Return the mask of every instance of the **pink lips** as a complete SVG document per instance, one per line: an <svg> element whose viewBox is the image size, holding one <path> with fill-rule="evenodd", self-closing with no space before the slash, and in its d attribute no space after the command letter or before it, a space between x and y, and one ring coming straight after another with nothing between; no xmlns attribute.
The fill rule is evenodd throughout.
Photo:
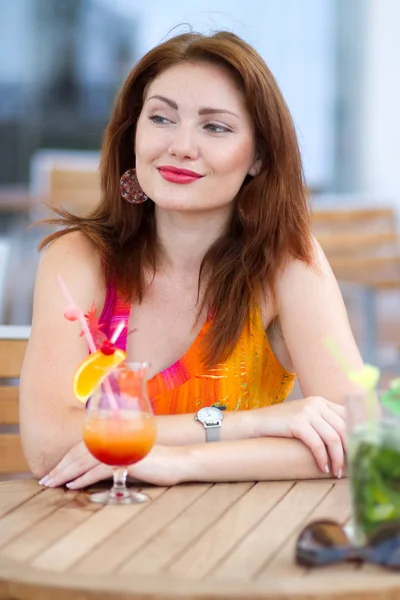
<svg viewBox="0 0 400 600"><path fill-rule="evenodd" d="M193 171L185 169L181 169L171 166L163 166L158 168L161 176L166 180L171 182L176 183L184 184L191 183L203 177L203 176Z"/></svg>

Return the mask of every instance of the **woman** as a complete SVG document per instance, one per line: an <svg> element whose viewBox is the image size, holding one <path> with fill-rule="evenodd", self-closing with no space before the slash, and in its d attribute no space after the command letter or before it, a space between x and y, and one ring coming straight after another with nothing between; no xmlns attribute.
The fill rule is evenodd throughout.
<svg viewBox="0 0 400 600"><path fill-rule="evenodd" d="M299 150L291 118L274 78L258 54L242 40L227 31L208 36L191 33L175 37L150 51L133 69L120 91L106 133L101 162L102 201L90 219L81 219L64 213L62 222L67 227L47 238L37 277L32 330L21 378L21 433L29 466L44 485L78 488L111 476L111 469L98 463L80 442L84 411L72 396L71 383L75 369L89 351L77 328L63 319L63 300L55 277L60 272L77 303L87 311L94 301L105 327L111 329L118 313L129 317L129 329L137 329L126 341L127 358L151 362L149 388L157 417L157 445L144 460L130 468L131 477L164 486L190 480L225 481L306 478L343 475L345 428L343 400L352 386L324 345L327 337L333 338L355 371L363 365L351 333L339 289L321 249L311 235ZM216 405L225 408L223 423L218 409L210 411L217 424L216 443L207 443L207 422L197 410ZM293 385L296 372L304 398L283 403ZM185 362L185 374L171 380L171 369Z"/></svg>

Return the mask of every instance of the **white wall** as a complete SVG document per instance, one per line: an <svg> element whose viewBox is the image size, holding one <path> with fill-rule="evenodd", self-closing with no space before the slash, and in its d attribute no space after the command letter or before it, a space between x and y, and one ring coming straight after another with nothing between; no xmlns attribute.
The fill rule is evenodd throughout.
<svg viewBox="0 0 400 600"><path fill-rule="evenodd" d="M365 0L367 4L365 39L366 55L365 59L363 97L361 109L362 129L359 141L360 171L357 175L362 190L381 197L383 202L388 198L394 198L398 203L400 209L400 36L399 32L400 16L400 2L396 0Z"/></svg>

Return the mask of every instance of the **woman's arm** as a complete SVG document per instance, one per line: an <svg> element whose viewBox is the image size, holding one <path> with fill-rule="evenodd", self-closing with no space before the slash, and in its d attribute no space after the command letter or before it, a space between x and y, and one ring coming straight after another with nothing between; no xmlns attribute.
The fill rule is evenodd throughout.
<svg viewBox="0 0 400 600"><path fill-rule="evenodd" d="M346 395L355 389L355 385L350 382L347 375L328 349L326 342L330 339L340 351L344 360L353 371L362 369L363 363L351 331L341 292L327 260L319 244L315 241L314 263L311 267L297 260L290 263L276 282L276 291L277 309L283 336L295 370L304 397L313 396L320 396L343 405Z"/></svg>
<svg viewBox="0 0 400 600"><path fill-rule="evenodd" d="M328 473L323 473L318 467L310 450L300 440L269 437L263 438L190 446L187 452L178 453L175 477L180 481L209 481L213 482L282 480L319 478L333 476ZM131 466L131 475L135 477L140 476L141 465ZM144 463L142 468L147 468Z"/></svg>
<svg viewBox="0 0 400 600"><path fill-rule="evenodd" d="M186 446L155 446L148 456L138 463L129 467L128 475L138 481L163 486L169 486L184 482L197 482L201 481L216 482L307 479L329 477L329 473L324 473L319 470L309 449L298 440L277 438L254 439ZM112 477L112 468L100 463L89 454L82 442L73 448L53 470L40 483L48 487L55 487L66 484L69 489L78 489Z"/></svg>
<svg viewBox="0 0 400 600"><path fill-rule="evenodd" d="M88 348L84 337L80 337L80 324L66 321L63 315L66 302L57 282L57 274L61 274L76 303L86 312L94 301L99 308L104 304L104 289L98 252L84 235L79 233L69 233L51 244L42 255L36 279L31 333L22 369L20 389L20 424L22 441L25 454L32 472L38 476L49 471L81 437L83 411L75 399L72 390L73 373L78 365L88 354Z"/></svg>

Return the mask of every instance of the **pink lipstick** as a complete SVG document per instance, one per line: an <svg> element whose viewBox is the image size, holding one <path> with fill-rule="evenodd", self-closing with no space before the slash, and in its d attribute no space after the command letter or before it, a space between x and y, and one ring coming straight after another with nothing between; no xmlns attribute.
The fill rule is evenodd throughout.
<svg viewBox="0 0 400 600"><path fill-rule="evenodd" d="M175 183L186 184L194 182L203 177L203 175L190 170L177 168L172 166L163 166L158 168L161 176L166 180Z"/></svg>

